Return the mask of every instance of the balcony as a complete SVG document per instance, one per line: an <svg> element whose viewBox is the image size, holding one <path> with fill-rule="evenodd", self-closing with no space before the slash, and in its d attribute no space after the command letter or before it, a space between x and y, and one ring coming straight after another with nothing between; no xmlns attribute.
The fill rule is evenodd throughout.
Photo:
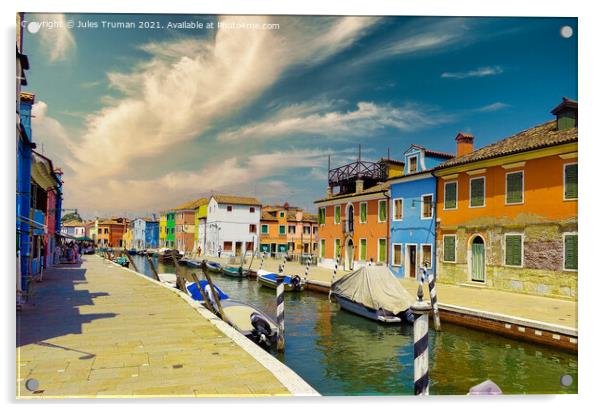
<svg viewBox="0 0 602 412"><path fill-rule="evenodd" d="M358 160L358 161L336 168L328 170L328 183L330 188L338 186L340 189L340 193L353 193L355 190L355 182L358 180L364 180L364 188L370 187L386 179L386 168L383 163L378 163Z"/></svg>

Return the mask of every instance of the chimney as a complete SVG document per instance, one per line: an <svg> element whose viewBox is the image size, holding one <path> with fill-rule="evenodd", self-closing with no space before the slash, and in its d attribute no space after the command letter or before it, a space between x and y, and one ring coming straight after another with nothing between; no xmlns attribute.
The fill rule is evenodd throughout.
<svg viewBox="0 0 602 412"><path fill-rule="evenodd" d="M332 188L333 187L329 186L327 188L327 197L332 197L333 193Z"/></svg>
<svg viewBox="0 0 602 412"><path fill-rule="evenodd" d="M578 102L574 100L569 99L566 97L562 97L562 102L550 112L557 117L557 130L561 131L575 127L577 127L578 123Z"/></svg>
<svg viewBox="0 0 602 412"><path fill-rule="evenodd" d="M474 142L474 138L471 134L460 132L455 138L457 145L457 152L456 157L460 157L473 151Z"/></svg>
<svg viewBox="0 0 602 412"><path fill-rule="evenodd" d="M355 182L355 193L358 193L363 192L364 188L364 181L361 179L357 179Z"/></svg>

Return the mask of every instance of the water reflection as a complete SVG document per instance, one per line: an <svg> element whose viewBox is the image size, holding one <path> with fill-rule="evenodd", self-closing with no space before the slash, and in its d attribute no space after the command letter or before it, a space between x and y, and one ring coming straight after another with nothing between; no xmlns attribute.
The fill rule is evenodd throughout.
<svg viewBox="0 0 602 412"><path fill-rule="evenodd" d="M325 295L308 292L286 294L285 314L286 336L286 352L276 356L324 395L413 395L413 356L412 329L408 326L385 326L339 310L337 305L330 303ZM444 324L442 333L430 332L431 394L466 394L469 388L487 379L495 381L505 393L577 393L577 356L539 346L519 342L450 324ZM276 303L274 290L262 287L254 280L239 279L215 275L215 282L233 298L254 304L269 314L275 314ZM150 267L143 256L134 256L139 271L151 276ZM567 389L560 384L560 377L565 374L573 375L573 384ZM175 272L172 265L156 262L159 272ZM199 269L182 267L183 272L199 272Z"/></svg>

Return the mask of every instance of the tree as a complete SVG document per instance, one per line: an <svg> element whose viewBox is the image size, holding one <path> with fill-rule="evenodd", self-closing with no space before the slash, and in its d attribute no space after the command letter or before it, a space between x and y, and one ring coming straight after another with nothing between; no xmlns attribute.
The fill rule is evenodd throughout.
<svg viewBox="0 0 602 412"><path fill-rule="evenodd" d="M69 213L68 213L64 215L61 219L61 222L76 221L80 221L81 223L82 219L80 215L79 215L77 211Z"/></svg>

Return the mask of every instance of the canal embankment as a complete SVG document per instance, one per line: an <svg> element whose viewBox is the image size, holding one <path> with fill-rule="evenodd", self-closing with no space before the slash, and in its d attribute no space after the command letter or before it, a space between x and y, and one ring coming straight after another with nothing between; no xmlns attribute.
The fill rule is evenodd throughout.
<svg viewBox="0 0 602 412"><path fill-rule="evenodd" d="M33 299L17 316L17 394L18 398L121 397L270 396L317 395L316 391L289 368L264 351L181 292L169 288L151 279L96 256L85 256L81 265L60 265L46 270L43 283L36 284ZM32 379L38 384L34 391L28 390L25 383Z"/></svg>
<svg viewBox="0 0 602 412"><path fill-rule="evenodd" d="M437 288L439 307L442 321L456 324L512 338L550 346L576 353L578 347L577 314L577 302L564 299L560 299L500 291L477 286L462 286L438 283ZM310 266L306 288L317 292L328 293L334 270L316 266ZM286 262L285 269L286 274L296 274L303 277L306 266L296 262ZM282 259L265 258L261 267L266 270L277 272ZM415 293L417 286L417 279L401 279L401 283L411 294ZM259 268L262 260L247 257L245 268L250 268L253 273ZM228 264L229 258L203 257L209 260L218 261L222 264ZM348 272L339 267L336 277L338 279ZM428 288L425 288L425 296L429 298Z"/></svg>

